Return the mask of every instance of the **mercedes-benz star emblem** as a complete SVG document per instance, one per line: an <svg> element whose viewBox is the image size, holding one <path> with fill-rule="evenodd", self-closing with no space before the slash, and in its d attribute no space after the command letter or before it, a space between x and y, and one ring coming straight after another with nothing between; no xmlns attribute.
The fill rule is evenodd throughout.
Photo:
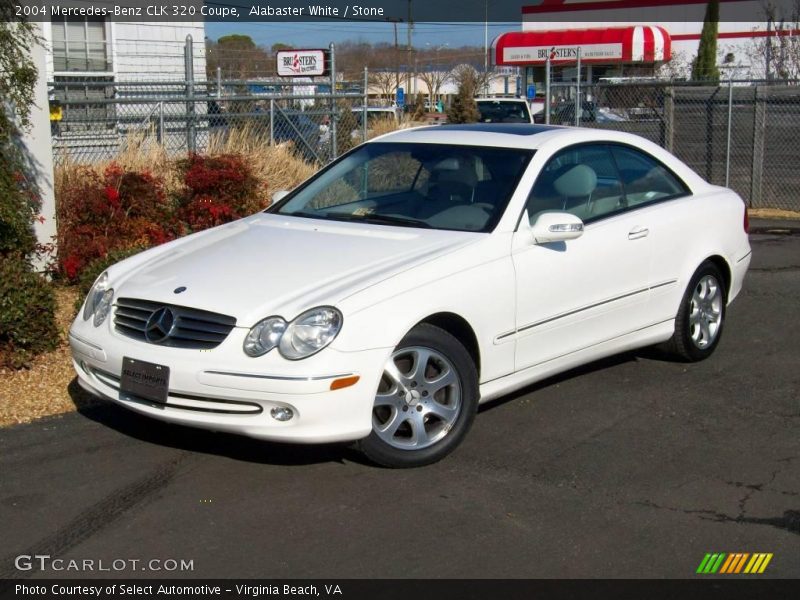
<svg viewBox="0 0 800 600"><path fill-rule="evenodd" d="M166 340L174 327L175 319L173 311L169 308L163 307L152 313L145 326L145 337L148 342L156 344L160 343Z"/></svg>

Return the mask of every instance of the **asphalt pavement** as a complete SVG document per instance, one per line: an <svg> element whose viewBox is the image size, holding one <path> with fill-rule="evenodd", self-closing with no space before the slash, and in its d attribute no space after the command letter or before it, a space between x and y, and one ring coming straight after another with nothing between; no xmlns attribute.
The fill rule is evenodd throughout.
<svg viewBox="0 0 800 600"><path fill-rule="evenodd" d="M707 552L766 552L775 554L763 577L799 577L800 493L800 300L800 235L753 234L753 261L741 296L731 305L721 345L711 359L699 364L676 364L651 351L624 354L551 379L483 407L462 447L444 461L422 469L398 471L373 467L346 445L307 447L273 444L163 424L108 404L88 408L73 382L78 412L0 430L0 578L105 576L172 577L342 578L691 577ZM142 571L141 566L108 572L18 570L13 563L20 554L86 560L109 567L113 560L192 560L193 570L184 572Z"/></svg>

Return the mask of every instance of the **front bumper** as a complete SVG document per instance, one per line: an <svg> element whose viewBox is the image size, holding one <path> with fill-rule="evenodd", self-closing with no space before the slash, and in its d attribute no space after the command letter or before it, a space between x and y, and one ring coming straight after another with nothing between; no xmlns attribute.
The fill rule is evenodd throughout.
<svg viewBox="0 0 800 600"><path fill-rule="evenodd" d="M236 327L221 345L211 350L195 350L164 347L134 340L116 333L108 321L96 329L79 316L73 324L69 337L74 365L80 386L91 393L118 403L133 411L165 421L268 440L304 443L318 443L361 439L370 433L374 398L384 364L392 349L376 349L359 352L341 352L330 347L303 361L286 361L275 351L256 359L245 356L241 345L248 330ZM170 370L169 393L166 405L122 394L119 387L123 356L167 366ZM331 382L354 374L360 378L355 385L331 391ZM294 417L287 421L279 421L271 416L271 409L280 407L291 408Z"/></svg>

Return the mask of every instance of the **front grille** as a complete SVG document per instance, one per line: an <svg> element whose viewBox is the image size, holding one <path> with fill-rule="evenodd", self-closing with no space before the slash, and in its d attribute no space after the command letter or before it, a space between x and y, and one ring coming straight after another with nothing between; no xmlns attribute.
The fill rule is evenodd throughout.
<svg viewBox="0 0 800 600"><path fill-rule="evenodd" d="M197 309L144 300L127 298L118 298L116 307L114 321L116 331L124 335L144 342L173 347L193 349L211 349L222 343L236 324L234 317ZM172 324L162 335L154 335L147 332L147 324L153 314L162 309L171 310Z"/></svg>

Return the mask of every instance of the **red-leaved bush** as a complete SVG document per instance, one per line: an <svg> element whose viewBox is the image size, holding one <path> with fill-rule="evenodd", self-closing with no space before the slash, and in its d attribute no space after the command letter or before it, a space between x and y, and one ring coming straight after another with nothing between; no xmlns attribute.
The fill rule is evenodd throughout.
<svg viewBox="0 0 800 600"><path fill-rule="evenodd" d="M57 188L59 261L58 272L69 281L75 284L89 265L101 264L109 255L120 256L133 249L143 249L160 244L180 236L223 224L256 212L267 204L261 185L244 158L233 155L204 156L192 155L171 165L183 185L173 185L173 193L167 194L164 179L146 170L130 170L113 162L101 172L89 166L78 166L61 179Z"/></svg>
<svg viewBox="0 0 800 600"><path fill-rule="evenodd" d="M165 196L162 180L145 171L139 172L126 171L112 162L101 174L89 167L79 167L58 190L58 221L59 265L61 273L71 282L76 281L84 268L94 260L105 257L110 251L138 247L144 248L165 242L175 237L171 204Z"/></svg>
<svg viewBox="0 0 800 600"><path fill-rule="evenodd" d="M209 157L198 155L192 155L187 159L179 163L186 189L185 195L179 199L178 217L189 231L196 231L229 222L255 212L261 208L262 201L257 192L259 183L252 173L250 166L240 156L222 155Z"/></svg>

